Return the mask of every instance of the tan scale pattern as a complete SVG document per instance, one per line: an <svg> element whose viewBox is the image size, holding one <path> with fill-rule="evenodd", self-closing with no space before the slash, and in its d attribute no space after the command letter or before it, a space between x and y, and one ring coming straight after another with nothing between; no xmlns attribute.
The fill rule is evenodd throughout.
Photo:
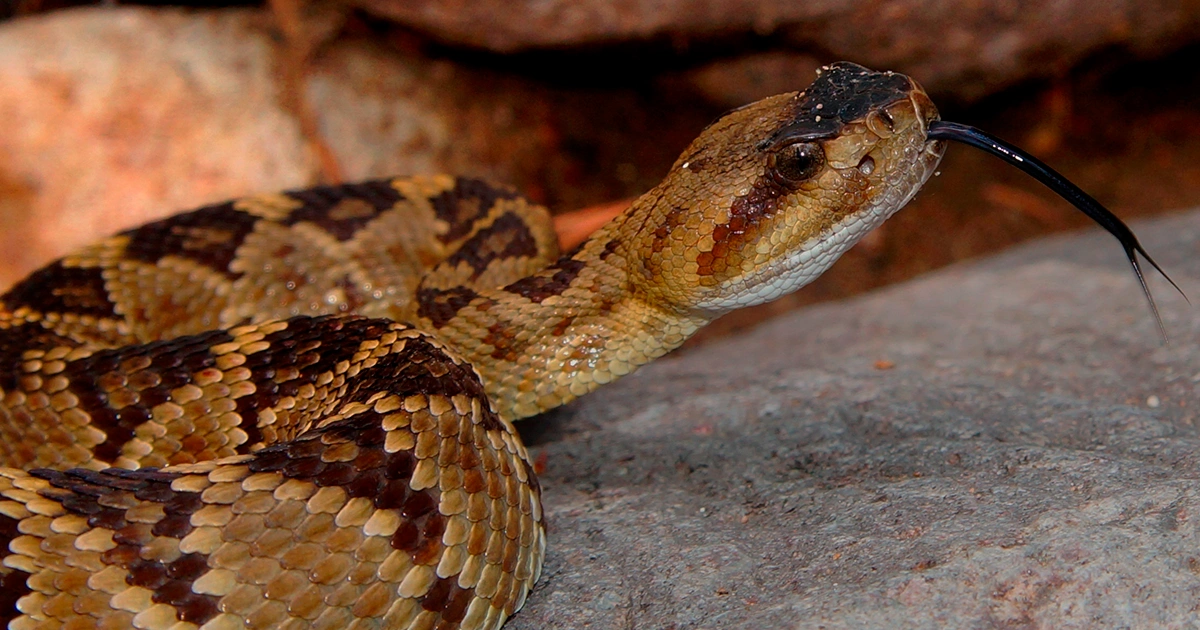
<svg viewBox="0 0 1200 630"><path fill-rule="evenodd" d="M316 627L415 627L494 627L523 602L538 574L545 543L537 488L527 454L512 429L489 409L477 376L428 336L402 325L379 320L356 320L360 330L348 331L340 319L317 319L316 332L347 345L355 333L354 355L323 370L315 381L325 385L297 395L307 414L295 418L304 435L250 453L154 472L119 470L65 472L4 470L0 478L0 513L21 523L4 565L29 574L30 593L17 603L23 616L12 627L41 627L34 622L53 620L116 627ZM231 330L235 340L212 348L222 368L208 380L232 388L254 378L239 369L248 357L270 335L283 345L290 323L275 322ZM87 621L72 602L89 600Z"/></svg>
<svg viewBox="0 0 1200 630"><path fill-rule="evenodd" d="M440 176L367 182L260 196L214 205L123 233L45 267L0 296L0 465L0 549L0 617L13 628L496 628L519 609L540 573L545 544L539 485L512 421L563 404L668 352L713 318L734 308L773 299L815 278L855 241L906 203L936 166L943 148L924 134L937 109L909 78L841 63L825 70L807 91L773 97L734 111L712 125L686 150L662 182L576 250L559 258L548 213L511 192L477 180Z"/></svg>

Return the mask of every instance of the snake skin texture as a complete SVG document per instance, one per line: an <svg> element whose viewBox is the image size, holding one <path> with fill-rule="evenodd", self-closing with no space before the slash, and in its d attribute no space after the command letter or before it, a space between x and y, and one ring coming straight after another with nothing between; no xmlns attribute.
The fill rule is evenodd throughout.
<svg viewBox="0 0 1200 630"><path fill-rule="evenodd" d="M943 148L924 134L937 109L908 77L839 64L826 68L807 91L769 98L730 113L702 132L658 186L578 248L560 256L548 213L508 189L468 178L437 176L377 181L252 197L195 210L118 235L40 269L0 297L0 517L0 617L12 628L338 628L496 628L521 607L540 574L546 543L540 486L513 421L566 403L672 350L708 321L732 309L773 299L814 279L851 245L906 203L935 168Z"/></svg>

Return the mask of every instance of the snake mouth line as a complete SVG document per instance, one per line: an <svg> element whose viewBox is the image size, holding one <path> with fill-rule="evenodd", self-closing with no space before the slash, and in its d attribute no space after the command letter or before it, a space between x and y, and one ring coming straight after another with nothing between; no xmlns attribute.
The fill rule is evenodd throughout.
<svg viewBox="0 0 1200 630"><path fill-rule="evenodd" d="M1137 258L1139 254L1175 288L1186 301L1191 302L1182 290L1145 250L1129 227L1108 209L1061 174L1040 160L1017 147L981 130L967 125L935 119L929 123L926 137L930 140L946 140L959 142L982 150L1003 160L1030 175L1069 202L1115 237L1120 243L1133 270L1157 324L1160 334L1165 342L1167 338L1161 316Z"/></svg>

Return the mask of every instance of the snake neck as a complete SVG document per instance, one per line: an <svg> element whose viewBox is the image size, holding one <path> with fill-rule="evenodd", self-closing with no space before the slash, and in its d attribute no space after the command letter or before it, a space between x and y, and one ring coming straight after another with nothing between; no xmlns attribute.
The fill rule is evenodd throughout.
<svg viewBox="0 0 1200 630"><path fill-rule="evenodd" d="M504 287L480 292L459 299L464 305L445 321L432 322L439 338L463 355L479 372L498 414L513 421L555 408L631 372L674 349L711 320L710 316L665 305L640 289L645 277L637 262L636 228L653 213L652 194L639 199L631 210L602 228L582 245L541 270Z"/></svg>

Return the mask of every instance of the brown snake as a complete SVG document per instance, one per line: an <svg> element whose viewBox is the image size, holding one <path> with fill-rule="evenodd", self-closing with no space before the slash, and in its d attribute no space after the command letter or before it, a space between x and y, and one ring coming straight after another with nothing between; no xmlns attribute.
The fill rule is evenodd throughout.
<svg viewBox="0 0 1200 630"><path fill-rule="evenodd" d="M0 615L13 628L496 628L521 607L541 570L546 540L538 483L513 421L563 404L662 356L719 314L788 294L818 276L855 242L903 206L936 168L946 139L985 142L943 121L922 89L908 77L838 63L825 69L808 91L771 97L731 112L707 128L685 151L662 182L577 249L560 258L546 211L511 192L476 180L440 176L378 181L247 198L183 214L120 234L36 271L0 299L0 464L0 540L4 553ZM1106 210L1079 206L1120 238L1136 267L1137 239Z"/></svg>

